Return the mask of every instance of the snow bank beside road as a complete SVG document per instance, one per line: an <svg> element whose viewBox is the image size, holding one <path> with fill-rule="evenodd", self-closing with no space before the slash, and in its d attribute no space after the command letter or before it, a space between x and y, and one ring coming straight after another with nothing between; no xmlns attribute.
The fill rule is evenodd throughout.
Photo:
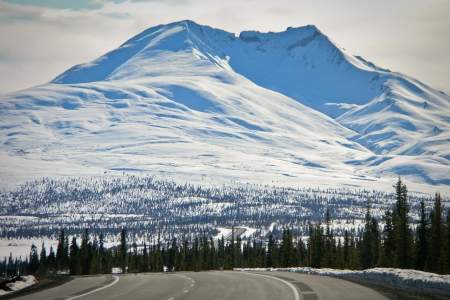
<svg viewBox="0 0 450 300"><path fill-rule="evenodd" d="M253 269L238 269L242 271L283 271L317 275L329 276L367 281L376 284L383 284L398 288L403 289L436 295L450 296L450 275L440 275L421 271L406 269L384 268L375 268L358 271L350 270L344 270L324 268L320 269L306 267L301 268L271 268L265 269L261 268Z"/></svg>
<svg viewBox="0 0 450 300"><path fill-rule="evenodd" d="M6 284L6 290L0 289L0 296L8 294L12 292L15 292L30 286L36 284L37 282L36 278L32 275L27 275L29 276L21 276L18 280Z"/></svg>

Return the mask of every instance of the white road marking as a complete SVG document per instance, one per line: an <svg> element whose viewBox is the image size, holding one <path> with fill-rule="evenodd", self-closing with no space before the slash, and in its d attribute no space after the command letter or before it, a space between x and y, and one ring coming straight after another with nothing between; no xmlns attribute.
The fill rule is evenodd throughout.
<svg viewBox="0 0 450 300"><path fill-rule="evenodd" d="M174 300L176 298L172 297L167 300Z"/></svg>
<svg viewBox="0 0 450 300"><path fill-rule="evenodd" d="M174 274L175 276L185 279L189 280L191 282L190 286L191 288L194 287L195 283L195 280L192 278L183 274ZM184 293L189 293L190 290L189 289L185 289L181 292ZM172 297L167 300L173 300L176 298Z"/></svg>
<svg viewBox="0 0 450 300"><path fill-rule="evenodd" d="M297 288L291 283L287 281L277 277L267 275L252 273L248 272L244 272L242 273L250 274L254 275L268 278L277 280L284 283L285 284L290 287L293 292L294 296L294 300L300 300L301 297L303 299L298 292Z"/></svg>
<svg viewBox="0 0 450 300"><path fill-rule="evenodd" d="M72 300L80 298L97 292L104 289L108 288L114 285L119 281L119 277L117 276L113 276L114 280L114 281L109 284L96 289L83 294L78 295L68 298L64 299L67 300Z"/></svg>

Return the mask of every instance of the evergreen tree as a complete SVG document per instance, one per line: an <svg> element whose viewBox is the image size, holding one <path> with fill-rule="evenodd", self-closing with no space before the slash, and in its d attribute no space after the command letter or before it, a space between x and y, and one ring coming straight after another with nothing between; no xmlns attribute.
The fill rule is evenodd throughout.
<svg viewBox="0 0 450 300"><path fill-rule="evenodd" d="M445 247L446 251L446 274L450 274L450 209L447 210L446 225L446 243Z"/></svg>
<svg viewBox="0 0 450 300"><path fill-rule="evenodd" d="M91 261L91 247L89 239L89 230L86 228L83 233L82 238L80 249L80 256L81 270L81 274L86 275L90 273Z"/></svg>
<svg viewBox="0 0 450 300"><path fill-rule="evenodd" d="M427 259L428 253L428 243L427 239L428 223L425 208L425 203L422 198L420 205L420 220L416 232L416 253L415 268L419 270L424 270Z"/></svg>
<svg viewBox="0 0 450 300"><path fill-rule="evenodd" d="M323 262L326 267L334 267L336 249L335 248L335 242L333 234L331 228L331 217L330 212L328 207L327 206L325 219L326 225L325 239L324 250L324 257Z"/></svg>
<svg viewBox="0 0 450 300"><path fill-rule="evenodd" d="M39 258L39 273L44 274L46 274L47 270L47 256L46 251L45 244L46 243L42 242L40 255Z"/></svg>
<svg viewBox="0 0 450 300"><path fill-rule="evenodd" d="M299 266L306 266L306 260L307 252L305 244L300 236L298 239L297 244L297 256L296 265Z"/></svg>
<svg viewBox="0 0 450 300"><path fill-rule="evenodd" d="M266 267L275 267L276 263L275 258L275 247L276 247L274 238L272 233L270 233L268 240L267 250L266 259Z"/></svg>
<svg viewBox="0 0 450 300"><path fill-rule="evenodd" d="M148 272L149 270L149 257L147 249L147 246L145 242L144 241L143 248L143 258L141 263L140 270L142 272Z"/></svg>
<svg viewBox="0 0 450 300"><path fill-rule="evenodd" d="M94 237L93 241L90 245L89 250L89 255L90 263L89 270L89 274L96 274L100 273L100 265L99 244L97 237Z"/></svg>
<svg viewBox="0 0 450 300"><path fill-rule="evenodd" d="M72 239L70 247L70 262L69 266L70 274L73 275L77 275L81 274L80 261L80 250L75 236L73 236Z"/></svg>
<svg viewBox="0 0 450 300"><path fill-rule="evenodd" d="M61 229L60 234L58 239L58 243L57 247L56 256L57 268L59 269L63 269L67 260L64 256L65 251L64 250L66 238L64 229Z"/></svg>
<svg viewBox="0 0 450 300"><path fill-rule="evenodd" d="M396 201L394 209L393 219L394 247L394 266L401 268L409 268L411 260L412 236L411 231L409 227L409 222L408 218L409 206L407 200L407 188L405 184L399 179L395 186L396 196Z"/></svg>
<svg viewBox="0 0 450 300"><path fill-rule="evenodd" d="M383 231L383 239L381 255L380 260L380 265L387 267L393 267L393 258L395 247L395 243L393 223L393 219L392 212L388 209L385 213L384 219L385 225Z"/></svg>
<svg viewBox="0 0 450 300"><path fill-rule="evenodd" d="M13 258L11 251L8 260L8 262L6 268L6 274L7 278L16 276L17 274L17 269L13 259Z"/></svg>
<svg viewBox="0 0 450 300"><path fill-rule="evenodd" d="M283 231L282 236L283 234L280 252L280 257L281 267L290 267L294 265L294 258L293 243L291 231L288 229L283 229Z"/></svg>
<svg viewBox="0 0 450 300"><path fill-rule="evenodd" d="M225 267L225 257L226 253L225 248L225 240L223 234L220 240L219 238L217 250L218 262L217 261L219 269L223 270ZM185 253L184 256L185 260L187 257L187 256ZM183 247L183 251L184 250L187 245Z"/></svg>
<svg viewBox="0 0 450 300"><path fill-rule="evenodd" d="M168 261L167 266L170 271L174 271L175 269L176 258L177 248L177 243L176 238L172 238L172 243L168 251Z"/></svg>
<svg viewBox="0 0 450 300"><path fill-rule="evenodd" d="M373 246L374 242L374 238L372 234L371 226L371 222L372 218L370 214L370 209L368 206L367 209L365 219L365 225L363 235L360 246L361 247L360 252L360 264L363 269L371 268L373 266L374 258L374 250Z"/></svg>
<svg viewBox="0 0 450 300"><path fill-rule="evenodd" d="M373 256L371 264L373 267L376 266L379 260L380 251L381 247L381 241L380 236L379 225L377 219L374 217L372 217L370 226L372 241L373 252Z"/></svg>
<svg viewBox="0 0 450 300"><path fill-rule="evenodd" d="M350 259L351 255L350 242L350 235L347 229L346 231L345 229L344 234L343 249L342 253L343 267L346 268L350 268Z"/></svg>
<svg viewBox="0 0 450 300"><path fill-rule="evenodd" d="M56 270L56 256L52 246L51 245L49 252L49 254L47 258L47 266L48 270L49 270L53 272Z"/></svg>
<svg viewBox="0 0 450 300"><path fill-rule="evenodd" d="M100 233L99 239L98 256L98 260L99 264L98 266L99 272L104 274L109 273L111 272L110 263L109 265L108 259L107 252L104 245L105 241L104 234Z"/></svg>
<svg viewBox="0 0 450 300"><path fill-rule="evenodd" d="M39 259L37 251L37 247L33 244L32 244L29 257L28 272L31 274L35 273L38 270L39 266Z"/></svg>
<svg viewBox="0 0 450 300"><path fill-rule="evenodd" d="M123 228L121 231L121 241L119 255L120 253L120 266L123 274L127 272L127 267L128 263L127 259L128 259L127 247L127 243L126 230Z"/></svg>
<svg viewBox="0 0 450 300"><path fill-rule="evenodd" d="M310 231L311 236L310 234L309 242L308 251L310 254L310 263L311 267L318 268L322 267L323 266L324 256L323 258L325 240L324 237L323 231L320 225L321 224L318 224L313 227Z"/></svg>
<svg viewBox="0 0 450 300"><path fill-rule="evenodd" d="M442 212L443 210L441 201L441 197L438 192L435 196L434 206L430 216L431 221L430 234L430 252L428 263L428 270L432 272L439 273L443 272L443 265L444 261L443 252L444 245L443 240L444 237Z"/></svg>

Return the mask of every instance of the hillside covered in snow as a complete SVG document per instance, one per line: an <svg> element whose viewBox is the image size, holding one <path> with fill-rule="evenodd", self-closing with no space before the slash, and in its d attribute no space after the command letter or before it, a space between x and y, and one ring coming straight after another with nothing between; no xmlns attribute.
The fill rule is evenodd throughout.
<svg viewBox="0 0 450 300"><path fill-rule="evenodd" d="M277 33L243 32L237 35L186 20L150 28L130 39L118 48L91 62L75 66L46 84L0 97L0 179L3 186L45 176L75 176L126 173L161 175L190 181L267 183L279 185L349 186L391 189L392 178L401 175L418 188L446 192L450 191L450 97L410 77L381 68L360 57L351 55L337 46L315 26L292 28Z"/></svg>

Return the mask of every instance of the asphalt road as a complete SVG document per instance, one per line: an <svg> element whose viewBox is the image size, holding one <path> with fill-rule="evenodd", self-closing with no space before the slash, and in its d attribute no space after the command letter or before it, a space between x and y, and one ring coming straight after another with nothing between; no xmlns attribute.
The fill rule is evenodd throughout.
<svg viewBox="0 0 450 300"><path fill-rule="evenodd" d="M161 273L131 274L116 276L107 275L103 276L78 277L71 281L59 286L17 298L23 300L72 300L79 299L88 300L99 299L103 300L112 299L123 299L127 300L150 299L174 300L178 299L195 300L227 299L232 300L246 299L277 300L285 299L300 300L311 300L318 299L323 300L346 299L350 300L354 299L375 300L387 299L376 291L354 283L334 278L279 272L270 272L254 273L225 271L223 272L185 272L166 274Z"/></svg>

